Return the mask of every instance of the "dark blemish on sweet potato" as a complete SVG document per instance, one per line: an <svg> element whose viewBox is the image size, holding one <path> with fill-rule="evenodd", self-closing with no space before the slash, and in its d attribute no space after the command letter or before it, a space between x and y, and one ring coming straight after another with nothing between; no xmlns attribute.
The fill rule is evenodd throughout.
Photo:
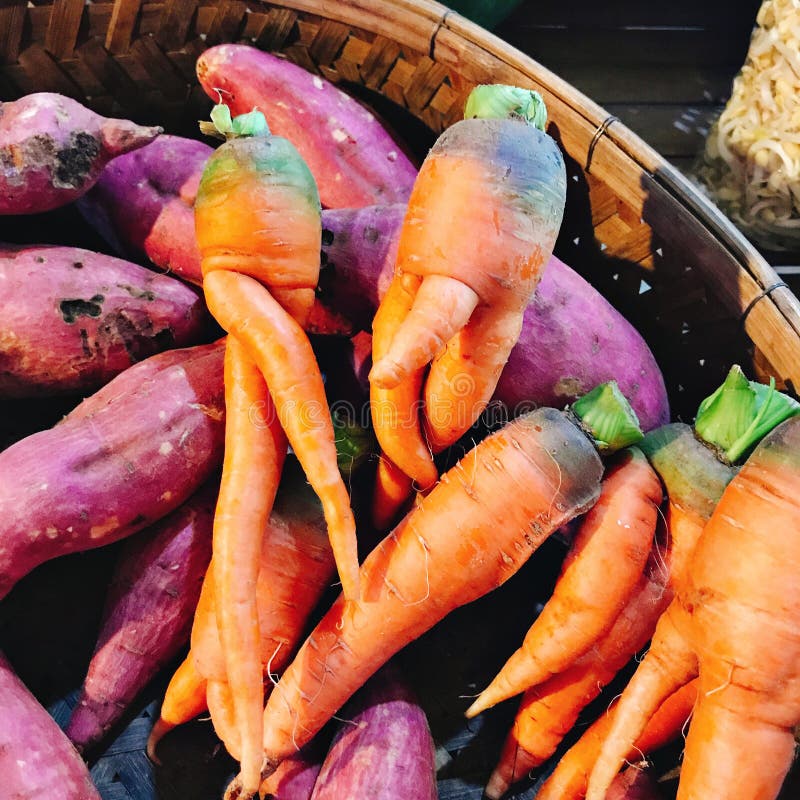
<svg viewBox="0 0 800 800"><path fill-rule="evenodd" d="M363 236L364 240L370 243L376 243L380 237L380 233L379 229L373 226L368 226L364 228Z"/></svg>
<svg viewBox="0 0 800 800"><path fill-rule="evenodd" d="M128 293L132 297L149 301L155 301L155 293L149 290L142 290L127 284L117 284L117 287Z"/></svg>
<svg viewBox="0 0 800 800"><path fill-rule="evenodd" d="M77 261L72 263L73 268L78 269L82 269L84 265L81 261Z"/></svg>
<svg viewBox="0 0 800 800"><path fill-rule="evenodd" d="M333 244L335 236L332 230L322 228L322 246L329 246Z"/></svg>
<svg viewBox="0 0 800 800"><path fill-rule="evenodd" d="M42 256L36 256L33 260L37 263L44 263L46 259Z"/></svg>
<svg viewBox="0 0 800 800"><path fill-rule="evenodd" d="M57 188L80 188L91 173L94 161L100 152L100 146L96 139L90 134L83 131L71 134L68 144L54 153L56 162L53 183Z"/></svg>
<svg viewBox="0 0 800 800"><path fill-rule="evenodd" d="M64 321L68 324L73 324L79 316L87 316L95 318L100 316L102 309L102 304L105 298L100 293L87 300L79 299L65 299L60 302L59 307Z"/></svg>

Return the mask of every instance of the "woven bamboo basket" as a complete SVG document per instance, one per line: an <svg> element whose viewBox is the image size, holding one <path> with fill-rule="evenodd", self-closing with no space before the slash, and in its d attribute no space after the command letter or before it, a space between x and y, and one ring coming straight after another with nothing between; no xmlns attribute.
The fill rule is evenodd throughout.
<svg viewBox="0 0 800 800"><path fill-rule="evenodd" d="M197 84L193 64L204 48L222 42L244 42L279 54L347 88L379 111L421 156L439 132L461 116L466 94L478 83L503 82L536 88L544 97L549 111L549 130L565 151L570 179L566 217L555 251L605 294L643 332L664 372L674 416L690 419L699 401L719 383L733 361L764 380L770 374L791 391L800 384L800 303L746 239L670 165L615 118L539 64L439 3L428 0L113 0L1 0L0 5L0 98L11 99L32 91L54 91L73 96L101 113L162 124L169 133L188 133L207 115L211 104ZM443 696L456 685L473 686L494 642L465 648L460 637L472 639L471 622L457 614L444 633L452 646L425 677L422 690L444 762L441 798L478 798L510 718L502 712L470 730L461 723L464 701ZM207 738L189 742L179 765L156 774L141 752L153 705L143 708L92 771L106 798L213 797L229 763L214 767L219 757ZM70 697L50 706L59 720L69 712ZM504 658L502 651L493 655L494 667ZM194 746L203 755L187 756Z"/></svg>

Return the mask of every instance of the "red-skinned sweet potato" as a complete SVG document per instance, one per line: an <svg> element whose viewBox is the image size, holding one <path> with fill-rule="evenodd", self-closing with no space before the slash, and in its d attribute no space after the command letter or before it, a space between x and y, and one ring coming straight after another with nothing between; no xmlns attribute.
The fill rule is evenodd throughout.
<svg viewBox="0 0 800 800"><path fill-rule="evenodd" d="M37 800L45 797L69 800L100 800L100 795L93 786L87 767L71 743L52 718L17 677L8 661L0 653L0 779L2 783L2 796L16 800Z"/></svg>
<svg viewBox="0 0 800 800"><path fill-rule="evenodd" d="M213 148L203 142L164 134L146 146L112 160L102 172L95 186L77 202L82 214L120 255L140 259L144 256L160 269L168 271L196 284L201 284L200 257L195 238L193 207L202 170Z"/></svg>
<svg viewBox="0 0 800 800"><path fill-rule="evenodd" d="M98 547L125 537L161 519L191 496L221 463L224 434L223 342L161 353L131 367L78 406L54 428L31 435L0 453L0 597L4 596L18 580L39 564L61 555Z"/></svg>
<svg viewBox="0 0 800 800"><path fill-rule="evenodd" d="M125 261L78 248L54 246L0 246L0 396L25 397L94 391L136 362L169 348L190 346L201 341L209 318L202 299L196 291L180 282Z"/></svg>
<svg viewBox="0 0 800 800"><path fill-rule="evenodd" d="M78 701L66 730L67 735L81 752L100 741L159 670L175 657L188 640L202 582L211 557L212 528L217 487L213 482L203 487L179 508L147 530L130 538L120 552L106 601L98 639Z"/></svg>
<svg viewBox="0 0 800 800"><path fill-rule="evenodd" d="M311 800L340 800L344 798L368 797L372 800L394 800L401 786L403 796L424 800L435 800L437 793L434 746L425 714L396 666L390 662L371 678L341 713L344 720L334 738L316 781Z"/></svg>
<svg viewBox="0 0 800 800"><path fill-rule="evenodd" d="M43 92L27 95L13 102L0 102L0 214L29 214L51 210L72 201L91 188L105 165L110 159L148 143L161 132L161 128L140 126L127 120L111 119L99 115L72 99L58 94Z"/></svg>
<svg viewBox="0 0 800 800"><path fill-rule="evenodd" d="M379 203L405 202L409 196L417 171L397 144L369 110L325 79L274 55L246 45L224 44L207 49L199 58L196 67L198 77L206 93L216 102L225 101L234 116L257 108L264 113L272 132L291 141L308 165L317 183L322 204L327 208L358 207Z"/></svg>
<svg viewBox="0 0 800 800"><path fill-rule="evenodd" d="M325 752L319 752L321 748L315 746L317 740L315 739L295 755L282 762L273 774L268 777L262 784L259 790L259 794L262 800L310 800L321 768Z"/></svg>

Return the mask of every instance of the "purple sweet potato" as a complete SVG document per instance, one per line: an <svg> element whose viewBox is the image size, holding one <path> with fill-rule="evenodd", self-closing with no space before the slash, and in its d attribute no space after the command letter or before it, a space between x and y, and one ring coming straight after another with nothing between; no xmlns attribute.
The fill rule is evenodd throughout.
<svg viewBox="0 0 800 800"><path fill-rule="evenodd" d="M0 214L27 214L48 211L72 201L90 189L108 160L149 143L161 132L161 128L140 126L127 120L109 119L97 114L70 98L55 93L34 93L11 102L0 102Z"/></svg>
<svg viewBox="0 0 800 800"><path fill-rule="evenodd" d="M593 287L559 259L551 257L534 296L525 313L521 335L501 375L493 399L511 411L531 404L559 407L576 399L601 382L616 379L623 393L629 399L645 432L669 420L668 401L661 371L642 336ZM398 237L406 207L397 205L381 208L328 210L323 219L324 255L320 283L320 301L344 315L356 326L369 327L378 300L391 280Z"/></svg>
<svg viewBox="0 0 800 800"><path fill-rule="evenodd" d="M659 790L656 780L646 770L634 765L629 767L617 777L611 785L606 795L606 800L662 800L663 796Z"/></svg>
<svg viewBox="0 0 800 800"><path fill-rule="evenodd" d="M125 261L78 248L54 246L0 246L0 396L25 397L93 391L136 362L165 349L188 346L201 341L209 318L198 292L180 282Z"/></svg>
<svg viewBox="0 0 800 800"><path fill-rule="evenodd" d="M216 486L213 482L206 485L179 508L150 528L130 538L120 552L106 601L98 640L79 699L66 730L68 736L81 752L100 741L146 685L179 651L188 641L204 575L210 561Z"/></svg>
<svg viewBox="0 0 800 800"><path fill-rule="evenodd" d="M309 744L302 748L293 756L281 762L276 771L263 782L259 790L259 794L262 800L310 800L320 771L325 754L319 743L319 738L315 738Z"/></svg>
<svg viewBox="0 0 800 800"><path fill-rule="evenodd" d="M0 776L2 797L17 800L37 800L44 797L68 800L100 800L100 796L92 783L87 767L71 743L52 718L21 682L4 656L0 653Z"/></svg>
<svg viewBox="0 0 800 800"><path fill-rule="evenodd" d="M4 596L20 578L45 561L61 555L98 547L123 538L157 521L186 501L221 463L224 437L223 342L160 353L129 368L77 407L54 428L31 435L0 453L0 597Z"/></svg>
<svg viewBox="0 0 800 800"><path fill-rule="evenodd" d="M194 219L194 203L200 178L205 164L214 149L200 141L164 134L148 145L112 160L102 172L95 186L78 201L78 208L84 216L119 254L138 259L145 257L158 267L197 284L202 282L199 251L195 240Z"/></svg>
<svg viewBox="0 0 800 800"><path fill-rule="evenodd" d="M322 204L329 208L358 207L381 203L406 202L418 172L400 147L371 112L325 79L274 55L246 45L224 44L207 49L199 58L196 67L199 80L207 94L217 103L222 98L235 116L257 108L265 114L272 133L289 139L295 145L316 179Z"/></svg>
<svg viewBox="0 0 800 800"><path fill-rule="evenodd" d="M423 800L435 800L437 793L434 746L425 714L395 666L390 663L371 678L341 713L345 720L335 736L317 779L311 800L340 800L344 798L369 798L373 800L394 800L402 787L402 796Z"/></svg>

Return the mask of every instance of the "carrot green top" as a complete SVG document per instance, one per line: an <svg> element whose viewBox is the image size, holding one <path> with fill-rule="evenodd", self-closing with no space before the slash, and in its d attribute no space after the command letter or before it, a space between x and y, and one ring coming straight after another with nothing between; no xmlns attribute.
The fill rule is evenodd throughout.
<svg viewBox="0 0 800 800"><path fill-rule="evenodd" d="M580 427L591 437L598 450L604 454L609 454L640 441L643 436L636 414L620 390L616 381L613 380L599 385L573 403L569 410L578 419Z"/></svg>
<svg viewBox="0 0 800 800"><path fill-rule="evenodd" d="M701 403L695 423L695 431L702 439L718 449L720 456L725 462L733 464L749 452L769 431L788 418L800 414L800 404L788 396L775 390L775 381L772 377L768 386L757 382L748 380L738 365L734 365L722 385Z"/></svg>
<svg viewBox="0 0 800 800"><path fill-rule="evenodd" d="M516 119L544 131L547 118L547 112L543 99L538 92L514 86L500 84L478 85L469 95L465 105L464 118L499 119Z"/></svg>

